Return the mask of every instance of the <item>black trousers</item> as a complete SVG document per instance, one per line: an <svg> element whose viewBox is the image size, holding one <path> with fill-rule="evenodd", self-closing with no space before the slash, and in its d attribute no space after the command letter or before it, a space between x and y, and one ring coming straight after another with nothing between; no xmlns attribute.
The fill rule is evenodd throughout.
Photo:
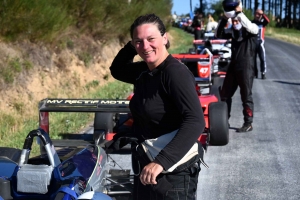
<svg viewBox="0 0 300 200"><path fill-rule="evenodd" d="M255 69L255 76L258 77L258 72L259 72L257 64L257 56L259 57L260 65L260 72L262 73L266 73L267 69L266 62L266 57L264 44L264 40L257 40L255 55L255 61L254 59Z"/></svg>
<svg viewBox="0 0 300 200"><path fill-rule="evenodd" d="M228 108L228 117L229 119L231 110L232 102L232 98L236 91L238 87L240 88L240 92L242 103L243 108L244 122L247 123L252 123L253 121L253 115L254 105L252 95L252 89L254 76L254 72L244 70L238 71L231 70L226 73L226 75L222 88L221 93L221 97L222 101L226 101Z"/></svg>
<svg viewBox="0 0 300 200"><path fill-rule="evenodd" d="M175 200L179 199L190 200L196 200L198 178L200 170L200 166L199 157L196 157L184 164L188 167L178 173L160 174L157 178L158 185L143 185L140 181L139 173L135 169L134 172L136 175L134 178L133 200ZM132 160L133 168L139 164L140 164L140 172L146 164L144 159L137 159L135 152L132 152ZM162 193L160 188L164 188L166 191Z"/></svg>
<svg viewBox="0 0 300 200"><path fill-rule="evenodd" d="M203 31L201 30L197 30L195 27L194 34L194 39L197 40L201 39L203 36Z"/></svg>

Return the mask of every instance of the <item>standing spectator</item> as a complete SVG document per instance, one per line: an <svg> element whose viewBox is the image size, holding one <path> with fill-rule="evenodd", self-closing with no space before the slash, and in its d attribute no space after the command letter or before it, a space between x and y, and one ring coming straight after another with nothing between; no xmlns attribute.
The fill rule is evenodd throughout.
<svg viewBox="0 0 300 200"><path fill-rule="evenodd" d="M177 15L175 11L172 16L173 19L176 23L177 19Z"/></svg>
<svg viewBox="0 0 300 200"><path fill-rule="evenodd" d="M206 26L206 32L210 32L214 31L217 27L218 26L218 22L215 21L213 17L209 17L211 18L208 18L208 22Z"/></svg>
<svg viewBox="0 0 300 200"><path fill-rule="evenodd" d="M224 15L223 11L222 13L220 13L218 20L218 22L223 19Z"/></svg>
<svg viewBox="0 0 300 200"><path fill-rule="evenodd" d="M244 122L243 126L236 131L239 132L245 132L252 131L253 115L254 105L252 95L252 88L254 76L254 54L256 46L256 39L258 31L258 26L249 20L242 11L242 3L238 0L224 0L223 3L224 13L225 17L220 22L215 32L216 38L232 39L232 52L231 59L221 91L221 97L222 101L226 101L228 108L228 117L230 117L232 98L238 87L240 88L240 91L243 108ZM230 28L231 32L225 31L225 27L228 22L228 18L232 18L232 27Z"/></svg>
<svg viewBox="0 0 300 200"><path fill-rule="evenodd" d="M258 54L260 61L260 67L261 77L262 79L266 79L267 66L266 63L266 57L264 43L265 42L264 37L266 27L270 21L266 15L265 15L261 9L257 9L255 13L254 21L253 19L252 22L258 25L259 31L257 37L257 43L255 55L255 60L254 58L255 64L255 75L257 79L258 77L258 72L257 61L256 59Z"/></svg>
<svg viewBox="0 0 300 200"><path fill-rule="evenodd" d="M276 23L276 28L281 28L282 26L281 19L278 17L277 16Z"/></svg>
<svg viewBox="0 0 300 200"><path fill-rule="evenodd" d="M208 12L207 17L207 23L213 18L210 12L209 14Z"/></svg>
<svg viewBox="0 0 300 200"><path fill-rule="evenodd" d="M192 26L194 29L194 39L197 40L202 38L202 29L204 25L204 21L203 14L198 12L197 10L196 14L193 19L191 27Z"/></svg>

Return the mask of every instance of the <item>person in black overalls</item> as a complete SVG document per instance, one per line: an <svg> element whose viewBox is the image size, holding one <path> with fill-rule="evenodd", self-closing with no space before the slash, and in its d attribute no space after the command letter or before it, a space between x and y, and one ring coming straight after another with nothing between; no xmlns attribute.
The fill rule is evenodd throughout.
<svg viewBox="0 0 300 200"><path fill-rule="evenodd" d="M198 12L197 12L195 16L193 18L191 27L192 26L194 29L194 38L195 40L199 40L199 39L203 38L203 31L202 29L204 25L204 21L203 14Z"/></svg>
<svg viewBox="0 0 300 200"><path fill-rule="evenodd" d="M217 38L232 39L232 43L231 48L232 52L231 59L221 91L221 97L223 101L226 101L228 108L228 115L230 116L232 102L232 98L238 87L240 88L240 91L243 108L244 122L241 128L237 129L237 132L245 132L252 131L253 115L254 105L252 95L252 88L255 71L254 66L254 60L256 45L256 39L258 31L258 26L249 20L242 11L242 4L240 0L224 0L223 3L224 13L224 17L219 23L215 35ZM232 21L231 31L224 31L226 25L230 17Z"/></svg>

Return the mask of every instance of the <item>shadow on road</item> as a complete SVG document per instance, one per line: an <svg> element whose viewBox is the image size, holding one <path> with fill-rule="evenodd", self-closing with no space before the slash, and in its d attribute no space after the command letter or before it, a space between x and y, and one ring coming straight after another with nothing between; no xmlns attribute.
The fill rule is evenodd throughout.
<svg viewBox="0 0 300 200"><path fill-rule="evenodd" d="M300 85L300 83L291 82L283 81L273 81L275 82L284 84L295 85Z"/></svg>

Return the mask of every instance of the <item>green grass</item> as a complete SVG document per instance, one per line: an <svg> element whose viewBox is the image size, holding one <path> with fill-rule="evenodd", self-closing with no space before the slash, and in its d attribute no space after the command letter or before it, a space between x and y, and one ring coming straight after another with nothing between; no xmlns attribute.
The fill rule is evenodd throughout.
<svg viewBox="0 0 300 200"><path fill-rule="evenodd" d="M90 67L89 66L91 63L93 59L93 57L90 53L86 52L81 52L83 53L79 54L79 59L83 61L86 67Z"/></svg>
<svg viewBox="0 0 300 200"><path fill-rule="evenodd" d="M271 35L275 33L278 34L286 35L294 37L299 37L300 35L300 31L295 29L279 28L269 27L267 28L271 30L266 34L270 34Z"/></svg>
<svg viewBox="0 0 300 200"><path fill-rule="evenodd" d="M98 80L94 80L86 84L85 88L89 91L91 88L97 88L95 87L99 86L99 81Z"/></svg>
<svg viewBox="0 0 300 200"><path fill-rule="evenodd" d="M171 46L170 47L169 51L171 54L180 53L184 53L188 52L188 49L193 47L192 43L194 38L195 37L191 34L189 34L178 28L171 28L170 31L169 31L172 36Z"/></svg>
<svg viewBox="0 0 300 200"><path fill-rule="evenodd" d="M280 28L268 27L266 30L266 36L267 36L281 40L291 43L295 44L300 45L300 31L295 29Z"/></svg>
<svg viewBox="0 0 300 200"><path fill-rule="evenodd" d="M15 58L9 58L5 61L6 63L6 65L4 65L0 66L0 78L2 78L5 82L6 83L11 84L13 83L16 76L23 71L27 71L33 68L33 66L31 62L27 60L22 61L17 57L13 57Z"/></svg>

